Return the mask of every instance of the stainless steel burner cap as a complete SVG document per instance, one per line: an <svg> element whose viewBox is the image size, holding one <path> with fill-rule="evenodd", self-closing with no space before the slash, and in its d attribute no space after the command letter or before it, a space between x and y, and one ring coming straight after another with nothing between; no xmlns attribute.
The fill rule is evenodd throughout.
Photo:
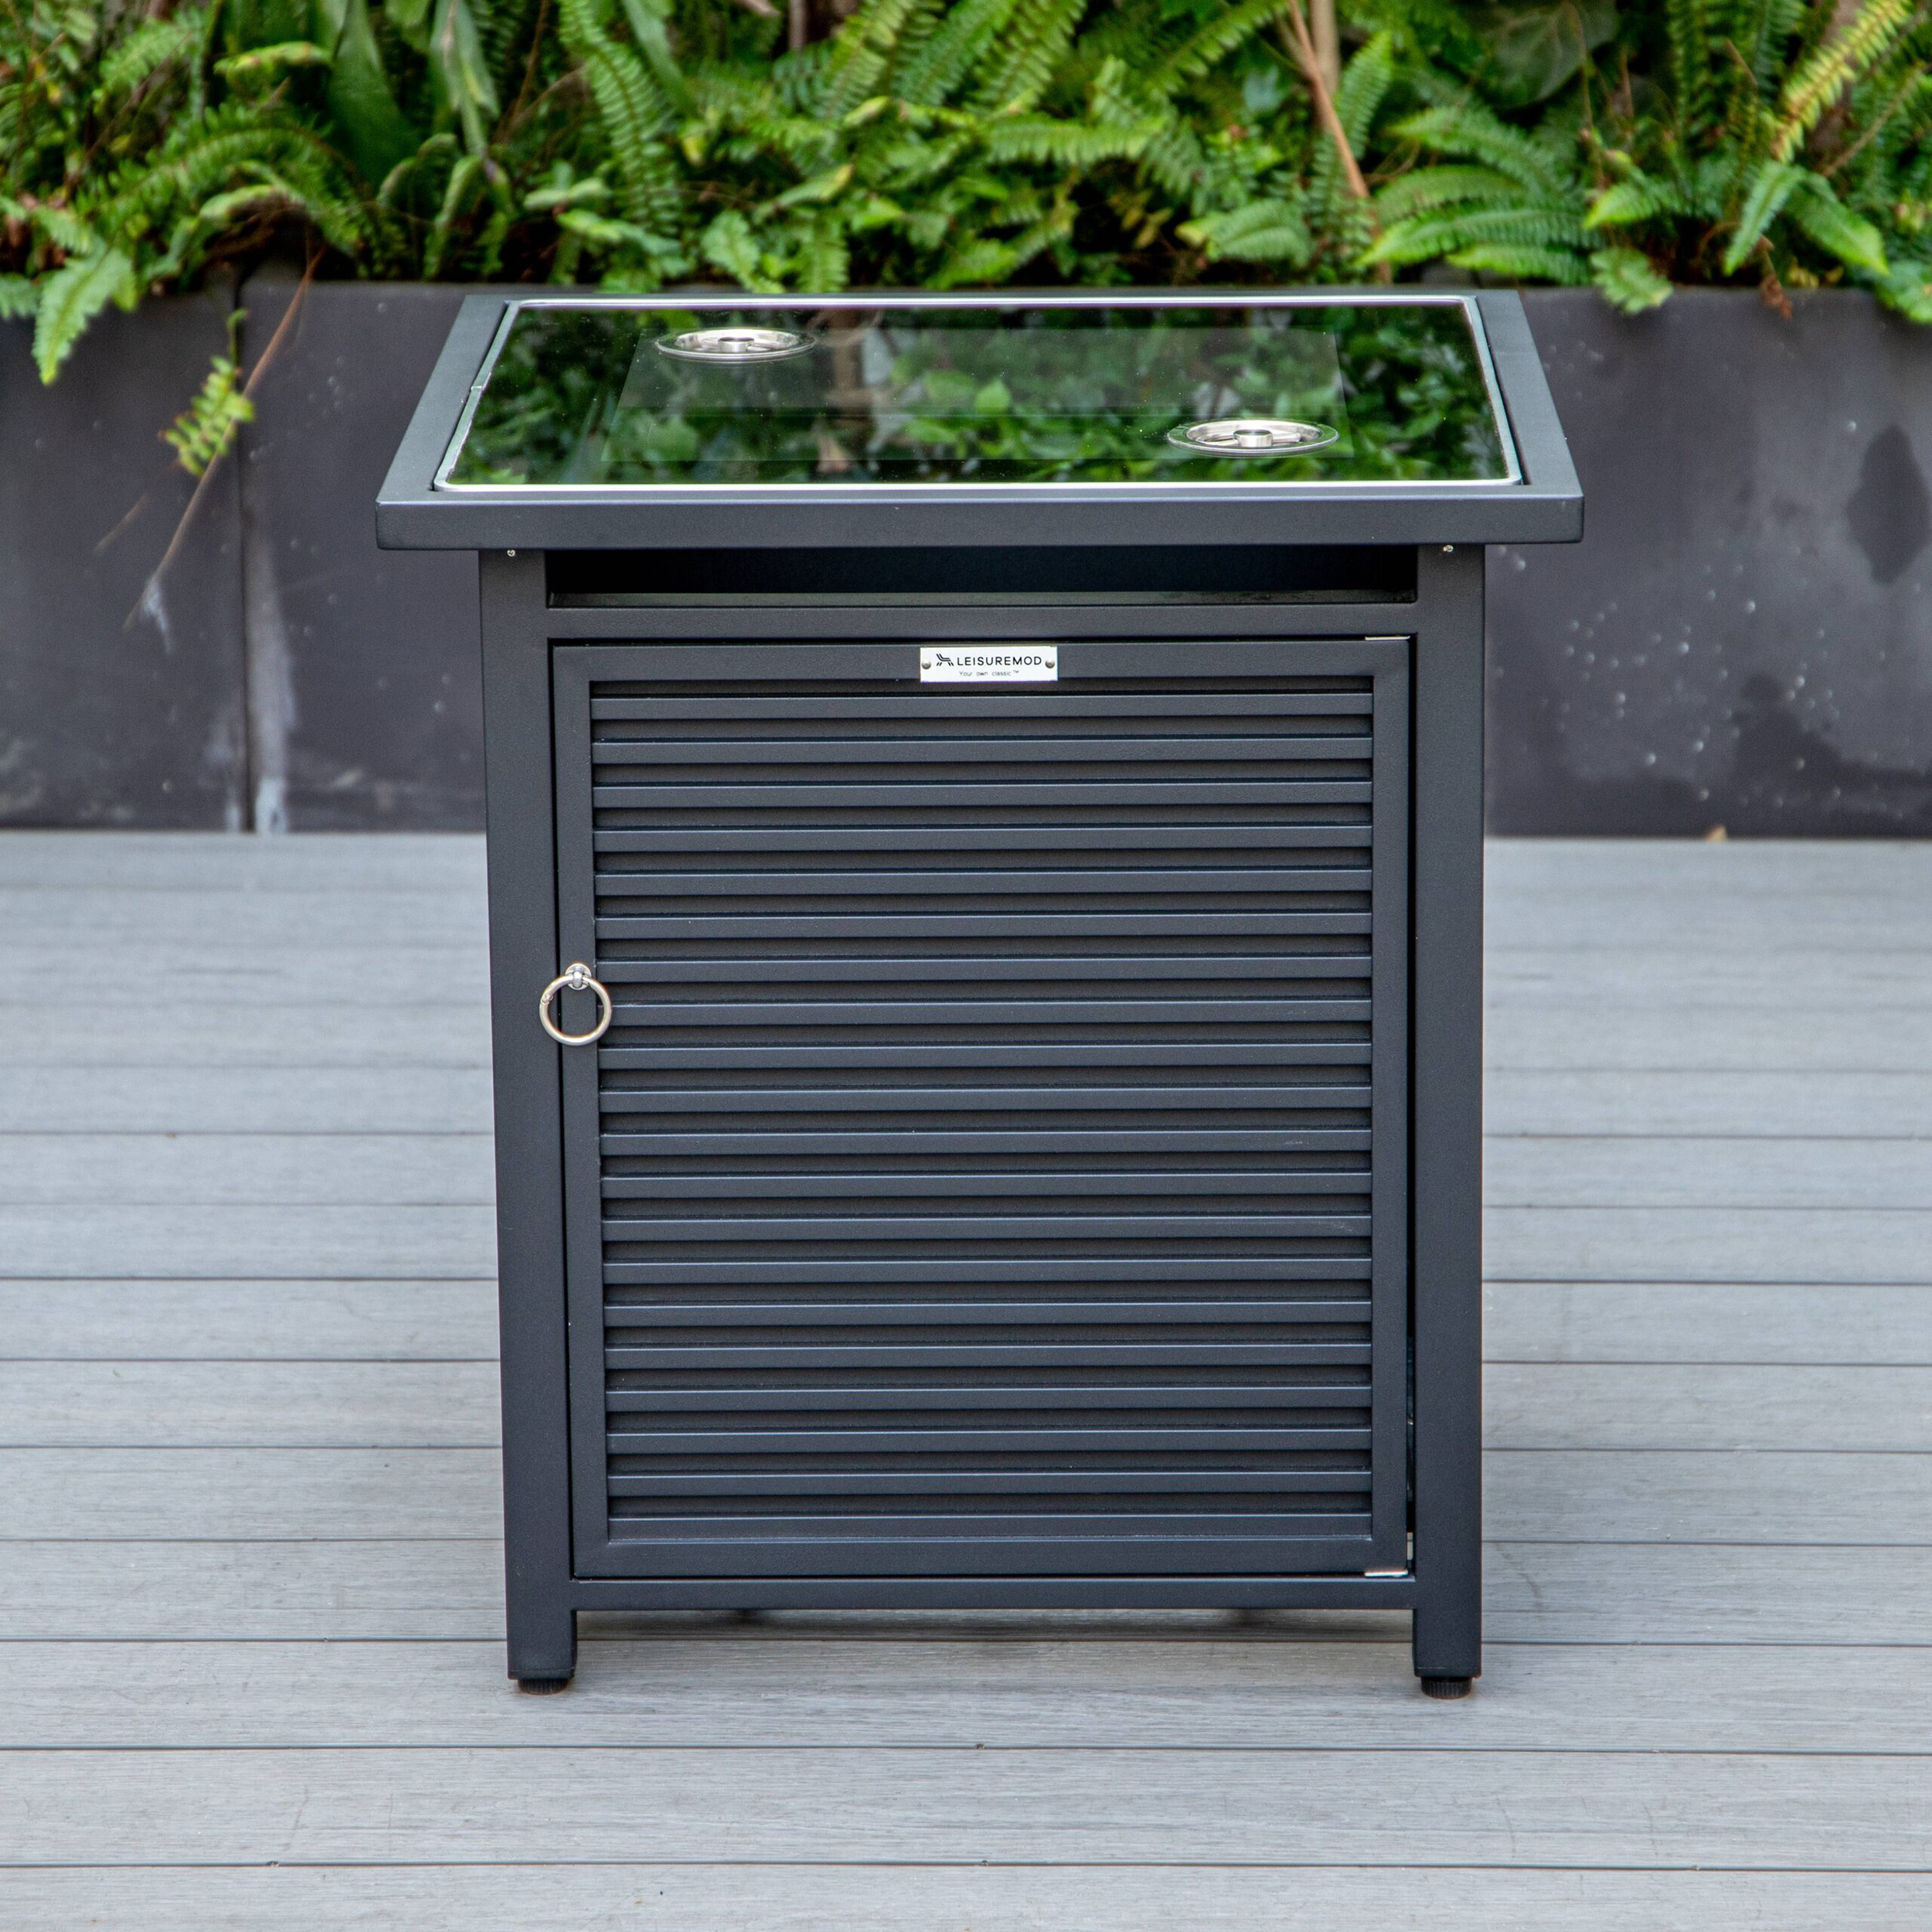
<svg viewBox="0 0 1932 1932"><path fill-rule="evenodd" d="M687 331L660 338L656 345L660 352L674 358L718 363L744 364L784 359L809 352L813 345L811 337L795 332L763 326L726 325Z"/></svg>
<svg viewBox="0 0 1932 1932"><path fill-rule="evenodd" d="M1178 446L1202 453L1240 455L1307 452L1334 443L1338 433L1328 426L1285 419L1231 418L1192 423L1168 430L1167 440Z"/></svg>

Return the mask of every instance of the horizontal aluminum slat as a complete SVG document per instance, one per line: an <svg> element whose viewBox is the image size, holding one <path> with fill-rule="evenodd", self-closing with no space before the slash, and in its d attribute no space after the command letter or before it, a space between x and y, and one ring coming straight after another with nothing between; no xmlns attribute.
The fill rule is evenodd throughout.
<svg viewBox="0 0 1932 1932"><path fill-rule="evenodd" d="M850 1046L835 1047L598 1047L597 1064L614 1073L683 1073L713 1066L720 1073L774 1073L821 1068L852 1073L887 1066L1063 1066L1072 1074L1085 1074L1100 1066L1367 1066L1371 1057L1366 1039L1295 1039L1278 1043L1236 1039L1185 1043L1162 1040L1117 1046L1064 1039L1039 1046L971 1043L960 1046Z"/></svg>
<svg viewBox="0 0 1932 1932"><path fill-rule="evenodd" d="M671 1546L750 1539L866 1540L869 1536L957 1538L967 1532L997 1543L1002 1539L1152 1537L1260 1543L1262 1539L1342 1533L1357 1526L1366 1534L1366 1516L1345 1511L1295 1514L1240 1511L1156 1513L1141 1508L1103 1514L1043 1510L1032 1514L855 1515L720 1516L714 1519L613 1512L613 1532L621 1536L648 1535Z"/></svg>
<svg viewBox="0 0 1932 1932"><path fill-rule="evenodd" d="M956 1519L886 1519L869 1535L819 1535L808 1521L791 1533L694 1539L675 1533L683 1519L643 1520L641 1531L621 1516L611 1519L613 1553L626 1574L664 1579L837 1579L842 1596L854 1577L1043 1577L1192 1578L1252 1574L1262 1577L1359 1573L1372 1558L1368 1515L1337 1512L1299 1519L1270 1519L1271 1531L1297 1519L1305 1526L1291 1534L1175 1536L1124 1515L1109 1533L1061 1535L1049 1516L1039 1532L1021 1538L991 1534L978 1525Z"/></svg>
<svg viewBox="0 0 1932 1932"><path fill-rule="evenodd" d="M1364 979L1370 970L1366 948L1256 954L1151 953L1134 955L1083 954L1077 957L1010 950L996 956L965 954L841 957L794 954L784 958L704 956L637 961L610 959L599 963L599 975L612 988L645 983L655 988L687 983L710 988L725 983L750 981L768 991L781 969L785 981L806 985L824 981L902 984L912 980L1063 982L1070 978L1093 981Z"/></svg>
<svg viewBox="0 0 1932 1932"><path fill-rule="evenodd" d="M598 938L652 940L662 943L714 938L827 940L881 937L1039 938L1047 930L1070 942L1083 937L1218 937L1368 934L1371 927L1367 913L1328 911L1307 913L1267 912L1056 913L1043 910L961 911L932 914L799 913L787 914L598 916L594 927Z"/></svg>
<svg viewBox="0 0 1932 1932"><path fill-rule="evenodd" d="M1313 868L1194 867L1176 870L1128 866L1019 870L963 866L915 870L813 869L801 866L781 872L656 870L648 872L599 872L594 881L600 901L625 898L835 896L838 895L933 897L1149 893L1209 895L1367 893L1372 875L1367 869L1342 866Z"/></svg>
<svg viewBox="0 0 1932 1932"><path fill-rule="evenodd" d="M878 1325L1012 1326L1131 1322L1329 1325L1366 1322L1371 1303L1362 1299L1145 1301L1028 1300L828 1302L610 1302L605 1308L606 1328Z"/></svg>
<svg viewBox="0 0 1932 1932"><path fill-rule="evenodd" d="M1367 1214L1217 1214L1205 1209L1197 1214L1016 1216L1012 1214L842 1216L807 1213L769 1219L607 1216L602 1224L606 1241L625 1243L651 1240L674 1243L972 1239L1008 1240L1266 1238L1363 1237L1369 1225Z"/></svg>
<svg viewBox="0 0 1932 1932"><path fill-rule="evenodd" d="M879 808L933 809L1075 808L1087 810L1154 807L1166 812L1192 806L1286 808L1311 804L1369 804L1372 789L1368 778L1307 777L1285 774L1266 779L1036 780L970 783L911 781L893 784L855 782L851 778L807 784L778 779L689 784L617 782L607 777L593 788L594 809L712 810L774 809L824 811Z"/></svg>
<svg viewBox="0 0 1932 1932"><path fill-rule="evenodd" d="M632 1423L612 1418L606 1440L614 1455L677 1457L787 1455L815 1457L1011 1454L1139 1455L1151 1459L1189 1454L1355 1454L1369 1448L1372 1431L1361 1426L1262 1427L1232 1424L1217 1427L1145 1424L1098 1428L1066 1426L1013 1425L985 1427L791 1427L665 1430L638 1416Z"/></svg>
<svg viewBox="0 0 1932 1932"><path fill-rule="evenodd" d="M1372 845L1371 829L1366 821L1349 824L1213 823L1100 827L1063 824L1014 825L967 821L954 825L837 826L829 825L723 828L706 825L599 829L593 835L593 850L600 858L682 852L872 852L919 855L937 845L951 852L1070 850L1111 855L1124 849L1159 852L1250 849L1366 850Z"/></svg>
<svg viewBox="0 0 1932 1932"><path fill-rule="evenodd" d="M686 1258L657 1262L604 1260L604 1280L611 1287L717 1286L720 1284L823 1285L866 1283L985 1284L1011 1280L1050 1283L1076 1281L1240 1281L1342 1282L1369 1278L1370 1263L1359 1257L1311 1257L1296 1255L1186 1257L1162 1257L944 1260L928 1257L908 1257L702 1260Z"/></svg>
<svg viewBox="0 0 1932 1932"><path fill-rule="evenodd" d="M1048 1172L930 1174L917 1172L878 1174L842 1172L798 1175L606 1175L600 1185L604 1199L675 1200L885 1198L903 1196L948 1197L1114 1195L1231 1196L1365 1193L1371 1177L1360 1168L1310 1172L1277 1170L1250 1173L1183 1170L1164 1173L1130 1171L1089 1174L1061 1170Z"/></svg>
<svg viewBox="0 0 1932 1932"><path fill-rule="evenodd" d="M1359 1083L1243 1087L1028 1087L1015 1085L951 1088L826 1087L664 1089L606 1087L599 1096L603 1111L609 1113L868 1113L981 1111L1076 1111L1098 1109L1109 1114L1146 1111L1247 1111L1360 1109L1366 1105L1369 1087L1366 1079Z"/></svg>
<svg viewBox="0 0 1932 1932"><path fill-rule="evenodd" d="M606 1131L600 1138L600 1151L608 1157L696 1158L797 1154L903 1155L915 1152L923 1156L982 1154L1057 1152L1081 1158L1098 1154L1291 1154L1308 1151L1367 1151L1372 1137L1366 1128L1314 1128L1296 1129L1202 1128L1175 1125L1159 1130L1011 1130L989 1132L918 1131L916 1144L909 1147L905 1131L852 1134L843 1131L664 1133Z"/></svg>
<svg viewBox="0 0 1932 1932"><path fill-rule="evenodd" d="M795 999L792 1001L659 1001L659 1004L616 999L612 1026L1167 1026L1167 1023L1203 1026L1330 1026L1366 1022L1371 1005L1363 999L979 999L964 993L955 1002L910 999Z"/></svg>
<svg viewBox="0 0 1932 1932"><path fill-rule="evenodd" d="M607 1481L611 1495L628 1498L704 1496L728 1498L801 1495L852 1496L1035 1495L1267 1495L1284 1501L1294 1496L1366 1494L1371 1486L1368 1469L1329 1471L1217 1470L1176 1471L1158 1468L1124 1473L1088 1469L1023 1472L909 1470L895 1472L613 1474Z"/></svg>
<svg viewBox="0 0 1932 1932"><path fill-rule="evenodd" d="M1221 1366L1249 1371L1267 1367L1360 1367L1369 1361L1366 1344L1305 1342L1155 1341L1099 1343L1066 1340L989 1343L968 1339L942 1343L817 1344L716 1345L698 1342L666 1345L614 1345L604 1349L605 1365L613 1372L873 1369L895 1372L985 1368L1040 1368L1196 1369Z"/></svg>
<svg viewBox="0 0 1932 1932"><path fill-rule="evenodd" d="M1165 1384L1030 1383L999 1386L886 1383L862 1387L658 1385L645 1391L610 1390L606 1407L613 1413L633 1410L652 1414L835 1412L839 1413L992 1410L1023 1414L1035 1421L1043 1412L1089 1409L1131 1411L1145 1417L1167 1410L1362 1409L1369 1398L1366 1382L1344 1383Z"/></svg>
<svg viewBox="0 0 1932 1932"><path fill-rule="evenodd" d="M892 719L1003 723L1019 719L1213 716L1238 725L1257 716L1368 716L1373 706L1369 692L1096 693L1060 689L1046 697L1010 688L1004 691L891 696L844 695L815 696L600 696L591 700L593 723L686 720Z"/></svg>
<svg viewBox="0 0 1932 1932"><path fill-rule="evenodd" d="M1221 764L1277 765L1366 761L1372 742L1366 730L1361 735L1271 734L1243 736L1112 735L1104 737L991 737L985 735L850 739L812 733L792 738L692 739L667 738L592 744L594 767L764 764L791 770L825 765L847 777L857 767L900 765L1087 764L1210 765Z"/></svg>

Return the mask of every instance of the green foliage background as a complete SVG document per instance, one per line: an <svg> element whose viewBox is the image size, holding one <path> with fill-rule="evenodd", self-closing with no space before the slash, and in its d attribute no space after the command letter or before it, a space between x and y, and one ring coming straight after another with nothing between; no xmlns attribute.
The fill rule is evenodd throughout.
<svg viewBox="0 0 1932 1932"><path fill-rule="evenodd" d="M588 283L628 291L709 281L763 291L885 286L1330 282L1419 274L1595 284L1627 309L1662 301L1675 284L1742 282L1767 294L1835 282L1865 286L1913 319L1932 321L1932 8L1904 0L1344 0L1338 116L1372 192L1355 195L1293 52L1289 0L811 0L794 22L765 0L0 0L0 315L34 315L38 363L49 380L94 314L270 255L318 256L323 273ZM219 366L183 434L204 454L246 404Z"/></svg>

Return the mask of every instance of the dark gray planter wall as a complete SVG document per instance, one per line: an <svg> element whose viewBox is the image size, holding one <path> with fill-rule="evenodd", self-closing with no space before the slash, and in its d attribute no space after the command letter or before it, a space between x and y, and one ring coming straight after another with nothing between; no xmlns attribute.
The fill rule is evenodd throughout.
<svg viewBox="0 0 1932 1932"><path fill-rule="evenodd" d="M226 297L213 294L150 304L133 317L109 311L89 332L54 386L40 384L30 356L31 324L0 323L0 824L218 828L246 823L240 586L234 468L214 474L155 594L140 611L144 588L167 549L195 489L158 434L196 390L225 342Z"/></svg>
<svg viewBox="0 0 1932 1932"><path fill-rule="evenodd" d="M1913 331L1852 294L1804 297L1787 322L1746 294L1686 292L1648 318L1621 320L1588 291L1532 291L1526 299L1589 497L1585 543L1492 557L1489 804L1492 828L1515 832L1932 833L1932 331ZM123 628L192 489L157 434L199 384L223 337L220 301L187 298L104 317L53 389L37 384L22 324L0 328L0 824L468 828L481 822L474 564L468 557L379 553L372 540L373 496L462 290L342 284L315 285L257 389L258 417L202 502L151 613ZM293 290L257 280L243 295L250 354L262 353Z"/></svg>
<svg viewBox="0 0 1932 1932"><path fill-rule="evenodd" d="M466 290L431 286L312 284L255 390L256 419L243 434L242 508L255 821L264 828L473 828L481 825L482 765L476 563L472 555L379 552L372 528L376 491ZM250 354L264 353L294 294L294 284L256 280L245 295Z"/></svg>
<svg viewBox="0 0 1932 1932"><path fill-rule="evenodd" d="M1689 291L1644 318L1621 319L1587 291L1529 294L1529 313L1587 492L1587 537L1581 545L1492 554L1488 813L1492 829L1510 832L1821 834L1932 833L1932 503L1923 465L1932 458L1932 334L1896 321L1862 295L1827 292L1798 298L1789 321L1742 294Z"/></svg>

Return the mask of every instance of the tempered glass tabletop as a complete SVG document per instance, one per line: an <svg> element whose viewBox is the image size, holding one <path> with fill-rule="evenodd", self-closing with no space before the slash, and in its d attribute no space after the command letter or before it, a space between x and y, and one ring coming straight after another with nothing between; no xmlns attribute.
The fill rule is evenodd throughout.
<svg viewBox="0 0 1932 1932"><path fill-rule="evenodd" d="M780 303L532 300L511 304L437 481L439 489L573 492L714 485L801 488L885 485L1510 484L1519 478L1477 313L1466 298L1420 296L1352 300L1220 298Z"/></svg>

